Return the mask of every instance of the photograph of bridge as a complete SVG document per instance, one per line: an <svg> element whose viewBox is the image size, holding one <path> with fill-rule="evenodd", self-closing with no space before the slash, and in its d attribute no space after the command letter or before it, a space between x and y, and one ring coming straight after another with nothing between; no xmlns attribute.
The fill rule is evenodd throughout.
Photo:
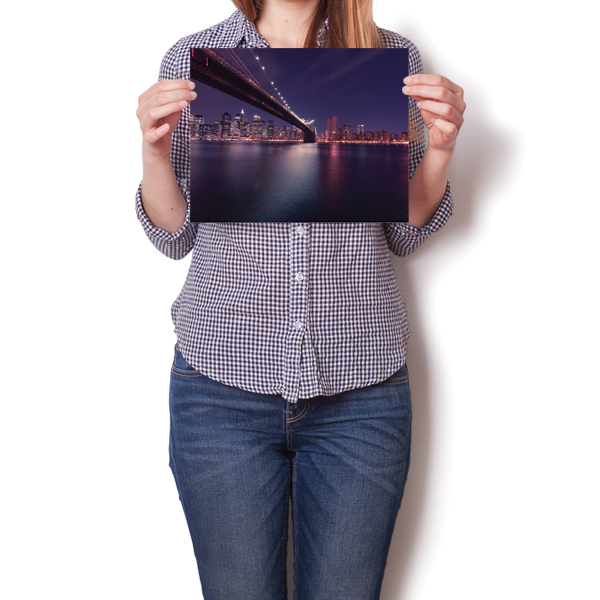
<svg viewBox="0 0 600 600"><path fill-rule="evenodd" d="M198 96L190 105L189 129L191 160L191 219L197 222L398 222L408 221L408 152L409 146L408 99L402 92L403 80L408 73L408 51L404 49L223 49L193 48L190 57L190 72Z"/></svg>

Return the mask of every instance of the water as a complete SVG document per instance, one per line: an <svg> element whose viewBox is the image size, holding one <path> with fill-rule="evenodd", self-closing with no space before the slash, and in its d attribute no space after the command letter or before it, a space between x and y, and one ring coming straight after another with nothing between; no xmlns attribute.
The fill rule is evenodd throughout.
<svg viewBox="0 0 600 600"><path fill-rule="evenodd" d="M372 145L325 143L196 141L191 140L191 221L210 222L402 222L408 220L408 145Z"/></svg>

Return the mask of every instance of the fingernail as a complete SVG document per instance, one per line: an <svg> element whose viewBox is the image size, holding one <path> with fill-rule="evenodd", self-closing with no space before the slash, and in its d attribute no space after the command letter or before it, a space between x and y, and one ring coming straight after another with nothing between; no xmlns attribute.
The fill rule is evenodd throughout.
<svg viewBox="0 0 600 600"><path fill-rule="evenodd" d="M406 84L410 83L411 82L411 78L412 77L408 76L404 78L403 82Z"/></svg>
<svg viewBox="0 0 600 600"><path fill-rule="evenodd" d="M409 92L411 88L408 86L404 86L402 91L405 93L408 93Z"/></svg>
<svg viewBox="0 0 600 600"><path fill-rule="evenodd" d="M185 101L180 101L178 106L185 107L187 106L187 102Z"/></svg>
<svg viewBox="0 0 600 600"><path fill-rule="evenodd" d="M191 92L191 95L194 100L197 97L197 93L193 92Z"/></svg>
<svg viewBox="0 0 600 600"><path fill-rule="evenodd" d="M194 89L195 87L195 83L191 81L188 81L188 85L189 89Z"/></svg>
<svg viewBox="0 0 600 600"><path fill-rule="evenodd" d="M417 105L420 109L422 105L422 101L418 101L420 102L417 102Z"/></svg>

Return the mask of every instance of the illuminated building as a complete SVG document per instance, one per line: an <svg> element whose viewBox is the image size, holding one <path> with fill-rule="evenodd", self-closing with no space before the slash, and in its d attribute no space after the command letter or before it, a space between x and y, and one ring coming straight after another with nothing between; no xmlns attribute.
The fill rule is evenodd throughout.
<svg viewBox="0 0 600 600"><path fill-rule="evenodd" d="M198 115L190 114L190 139L201 139L202 135L201 134L201 130L200 126L204 124L204 120L202 115Z"/></svg>
<svg viewBox="0 0 600 600"><path fill-rule="evenodd" d="M327 127L328 139L334 139L338 132L338 117L334 116L327 119Z"/></svg>
<svg viewBox="0 0 600 600"><path fill-rule="evenodd" d="M230 113L226 112L222 114L222 124L221 137L225 138L230 136L231 128L231 117Z"/></svg>

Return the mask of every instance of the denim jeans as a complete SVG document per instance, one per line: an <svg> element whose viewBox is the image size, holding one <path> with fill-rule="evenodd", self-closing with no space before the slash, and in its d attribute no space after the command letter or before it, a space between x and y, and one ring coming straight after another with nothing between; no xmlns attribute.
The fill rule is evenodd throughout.
<svg viewBox="0 0 600 600"><path fill-rule="evenodd" d="M288 503L291 494L293 531L295 600L375 600L379 597L392 534L403 493L410 459L411 402L406 365L382 383L329 396L320 396L291 403L279 396L248 392L213 381L192 368L176 348L170 383L170 463L192 539L204 600L286 600L286 555L288 532Z"/></svg>

